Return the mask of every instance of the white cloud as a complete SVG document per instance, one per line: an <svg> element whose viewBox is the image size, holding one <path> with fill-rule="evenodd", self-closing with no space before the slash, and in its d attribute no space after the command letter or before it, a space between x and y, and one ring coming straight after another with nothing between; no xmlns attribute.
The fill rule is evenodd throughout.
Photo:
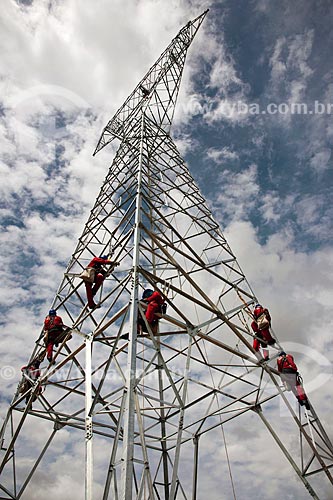
<svg viewBox="0 0 333 500"><path fill-rule="evenodd" d="M276 193L265 193L261 198L262 205L261 209L260 209L263 215L264 220L268 223L272 222L276 222L280 219L281 215L281 204L280 199Z"/></svg>
<svg viewBox="0 0 333 500"><path fill-rule="evenodd" d="M317 174L319 174L326 170L329 166L329 160L330 162L332 152L330 148L324 148L319 151L315 153L312 157L310 161L310 166L314 169Z"/></svg>
<svg viewBox="0 0 333 500"><path fill-rule="evenodd" d="M302 34L300 34L288 37L282 36L276 42L273 53L270 59L271 73L271 78L273 87L277 87L282 84L285 88L292 84L296 85L304 85L308 77L312 75L313 71L309 66L307 62L312 49L314 33L312 29Z"/></svg>
<svg viewBox="0 0 333 500"><path fill-rule="evenodd" d="M210 78L209 87L216 88L225 92L227 92L231 86L235 85L239 87L243 87L243 83L237 74L235 67L235 63L232 59L230 55L226 56L224 45L220 46L218 51L218 55L215 61L210 74Z"/></svg>
<svg viewBox="0 0 333 500"><path fill-rule="evenodd" d="M189 151L194 150L197 145L197 141L190 136L190 135L182 134L177 136L175 140L177 147L179 151L183 158Z"/></svg>
<svg viewBox="0 0 333 500"><path fill-rule="evenodd" d="M295 104L305 102L306 98L307 82L313 73L313 69L309 66L308 61L312 50L314 34L313 30L309 30L302 34L298 34L288 37L282 36L277 39L273 52L269 62L271 69L271 81L267 93L268 98L277 104L283 103L288 105L288 113L278 113L273 119L278 119L286 124L291 122L292 114L290 112Z"/></svg>
<svg viewBox="0 0 333 500"><path fill-rule="evenodd" d="M231 150L227 147L223 147L222 149L211 148L207 150L207 154L208 158L213 160L216 164L224 163L226 159L227 160L234 160L239 158L239 156L237 152Z"/></svg>
<svg viewBox="0 0 333 500"><path fill-rule="evenodd" d="M306 78L313 74L313 70L308 66L307 61L312 49L314 34L314 30L310 30L303 34L295 35L288 47L287 67L295 69L303 78Z"/></svg>
<svg viewBox="0 0 333 500"><path fill-rule="evenodd" d="M217 182L221 188L215 199L213 201L214 212L224 221L225 216L230 217L235 220L245 218L247 217L251 209L255 207L257 203L258 194L260 190L257 178L257 166L254 163L247 168L235 173L229 170L223 170L218 176Z"/></svg>
<svg viewBox="0 0 333 500"><path fill-rule="evenodd" d="M48 2L34 2L28 9L21 9L13 2L6 0L6 6L3 10L2 20L1 39L3 57L0 64L0 72L18 87L28 88L37 84L56 85L76 94L89 103L95 109L102 109L110 115L126 97L175 35L178 29L193 16L193 10L186 2L181 7L177 1L167 3L160 1L130 2L99 0L93 4L72 0L66 3L53 1L49 9ZM104 15L98 15L98 37L96 33L96 12ZM203 9L198 4L192 7L199 9L196 14L200 14ZM163 23L151 22L159 17Z"/></svg>
<svg viewBox="0 0 333 500"><path fill-rule="evenodd" d="M270 60L271 70L271 77L274 83L279 82L285 76L286 70L286 66L285 62L281 61L281 55L282 49L286 42L285 37L280 37L276 42L274 49L273 54Z"/></svg>

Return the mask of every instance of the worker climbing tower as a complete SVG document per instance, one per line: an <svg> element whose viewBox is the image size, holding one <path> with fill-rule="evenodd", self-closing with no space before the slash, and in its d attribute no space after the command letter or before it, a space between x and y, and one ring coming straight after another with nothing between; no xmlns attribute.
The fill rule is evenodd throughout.
<svg viewBox="0 0 333 500"><path fill-rule="evenodd" d="M187 51L208 11L184 26L106 126L96 147L95 154L116 138L120 145L51 305L70 329L55 348L53 363L46 363L43 333L38 338L30 359L42 359L40 379L16 391L1 430L0 499L38 498L33 492L59 469L68 477L80 475L86 499L152 500L201 499L200 484L207 448L200 444L221 440L232 481L232 467L227 450L225 435L241 418L244 426L247 418L256 418L257 428L269 433L284 455L312 497L318 498L311 480L318 477L332 488L333 447L314 409L295 411L284 391L275 362L279 345L271 349L271 361L266 361L252 348L251 311L257 300L170 135L171 126ZM80 275L94 257L105 255L120 265L106 267L106 278L94 298L97 307L88 308L85 284ZM166 299L167 311L160 314L157 332L145 318L146 304L140 299L145 289L158 291ZM290 415L288 432L299 438L298 446L283 439L272 423L281 401ZM212 499L236 497L237 486L232 482L233 493L210 492ZM222 478L224 465L220 459L215 464ZM143 327L138 329L138 317L142 317Z"/></svg>

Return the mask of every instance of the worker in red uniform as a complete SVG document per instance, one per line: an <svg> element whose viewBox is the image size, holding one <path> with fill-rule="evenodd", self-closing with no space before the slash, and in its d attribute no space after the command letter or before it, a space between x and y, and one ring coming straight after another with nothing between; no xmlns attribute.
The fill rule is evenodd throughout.
<svg viewBox="0 0 333 500"><path fill-rule="evenodd" d="M297 367L294 361L293 356L282 351L279 355L277 362L278 371L281 373L281 378L287 390L293 392L301 406L305 406L310 411L310 406L306 395L303 388L298 371Z"/></svg>
<svg viewBox="0 0 333 500"><path fill-rule="evenodd" d="M165 300L163 297L158 291L154 291L150 289L146 289L143 293L142 298L143 302L147 303L147 307L145 311L145 317L154 335L157 334L159 318L155 313L164 314L166 310ZM147 331L146 325L144 320L139 316L138 323L139 329L141 328L142 331Z"/></svg>
<svg viewBox="0 0 333 500"><path fill-rule="evenodd" d="M36 380L40 377L41 373L39 368L41 362L39 358L35 358L29 365L21 367L21 369L24 379L20 387L19 392L22 393L26 393L34 384ZM39 385L37 390L35 394L32 399L32 402L35 401L42 391L42 387ZM28 404L31 395L30 391L26 396L26 404Z"/></svg>
<svg viewBox="0 0 333 500"><path fill-rule="evenodd" d="M267 308L263 308L262 304L256 304L253 312L253 316L254 320L251 324L252 329L257 337L253 341L253 347L256 352L258 352L261 346L263 349L263 356L265 360L269 360L269 353L266 345L273 345L276 341L272 337L269 329L271 325L271 317L269 312Z"/></svg>
<svg viewBox="0 0 333 500"><path fill-rule="evenodd" d="M65 327L63 323L62 318L56 314L56 310L51 309L46 317L44 321L44 341L46 346L47 358L49 362L52 362L53 350L54 345L57 346L64 338L64 333L65 335L69 327Z"/></svg>
<svg viewBox="0 0 333 500"><path fill-rule="evenodd" d="M88 306L91 310L97 307L93 299L103 282L108 272L103 268L103 265L111 265L115 267L120 263L109 260L107 256L105 255L101 257L94 257L91 261L87 267L95 270L94 278L94 282L92 283L85 281L86 292L87 294Z"/></svg>

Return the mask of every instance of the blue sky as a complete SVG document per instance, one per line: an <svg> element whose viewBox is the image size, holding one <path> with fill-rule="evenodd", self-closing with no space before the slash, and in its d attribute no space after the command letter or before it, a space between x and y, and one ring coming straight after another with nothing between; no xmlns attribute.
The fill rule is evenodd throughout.
<svg viewBox="0 0 333 500"><path fill-rule="evenodd" d="M215 179L218 172L224 185L229 181L243 187L240 202L247 191L249 203L243 216L254 224L262 242L282 227L288 230L294 247L306 251L324 246L330 242L332 230L332 207L330 202L332 179L332 113L315 114L315 101L326 106L333 101L332 72L329 55L332 38L330 27L333 14L332 5L328 2L221 2L213 5L207 20L207 29L214 33L216 43L220 43L206 64L206 72L194 77L194 89L212 108L212 112L194 120L196 127L191 136L199 139L192 154L201 161L191 160L194 175L198 175L205 196L213 200L224 224L228 223L234 214L234 206L224 207L225 195L220 199ZM231 118L214 112L222 101L226 104L239 103L244 106L258 105L258 114L244 114ZM288 111L295 102L306 105L311 114L292 114ZM270 104L281 107L283 113L268 114L267 108ZM232 187L226 187L225 194L237 202L237 196L232 193ZM228 60L228 66L224 72L220 64L223 57ZM190 133L193 121L188 124Z"/></svg>
<svg viewBox="0 0 333 500"><path fill-rule="evenodd" d="M92 158L101 130L181 27L207 8L211 8L189 52L172 133L192 173L257 295L271 309L274 328L285 347L292 341L305 382L309 382L325 369L318 361L320 353L328 360L329 381L312 390L311 399L328 431L332 433L332 298L333 288L332 269L333 75L331 60L333 48L333 4L329 1L226 1L98 0L94 2L47 0L22 1L4 0L0 16L0 95L1 249L3 274L0 294L3 332L0 348L2 367L13 367L13 375L6 377L2 371L0 409L2 419L19 378L19 369L29 357L66 265L112 160L117 145L111 145ZM239 476L239 490L248 498L274 498L274 489L281 486L287 499L287 488L275 478L266 494L260 471L262 457L248 458L248 469L256 478L255 486L263 493L260 497L255 489L247 491L244 477ZM292 114L288 111L296 102L305 104L314 112L316 101L327 107L331 103L331 113ZM309 498L304 487L292 477L289 486L294 498ZM244 451L237 441L229 452L236 472ZM220 477L216 471L207 482L205 493L214 493ZM238 440L250 443L245 426L235 431ZM52 485L50 497L66 500L61 489ZM244 107L260 108L258 114L243 113ZM267 436L256 429L255 438L264 443ZM282 112L268 113L269 104L273 110L282 104ZM313 349L311 356L304 354L304 349Z"/></svg>

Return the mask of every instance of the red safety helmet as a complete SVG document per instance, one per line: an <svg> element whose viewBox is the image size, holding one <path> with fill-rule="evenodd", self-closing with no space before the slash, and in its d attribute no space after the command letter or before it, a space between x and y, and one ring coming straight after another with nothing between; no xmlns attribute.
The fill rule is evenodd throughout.
<svg viewBox="0 0 333 500"><path fill-rule="evenodd" d="M257 317L261 315L263 311L264 310L262 305L258 304L257 305L256 303L255 308L253 313L255 317Z"/></svg>

